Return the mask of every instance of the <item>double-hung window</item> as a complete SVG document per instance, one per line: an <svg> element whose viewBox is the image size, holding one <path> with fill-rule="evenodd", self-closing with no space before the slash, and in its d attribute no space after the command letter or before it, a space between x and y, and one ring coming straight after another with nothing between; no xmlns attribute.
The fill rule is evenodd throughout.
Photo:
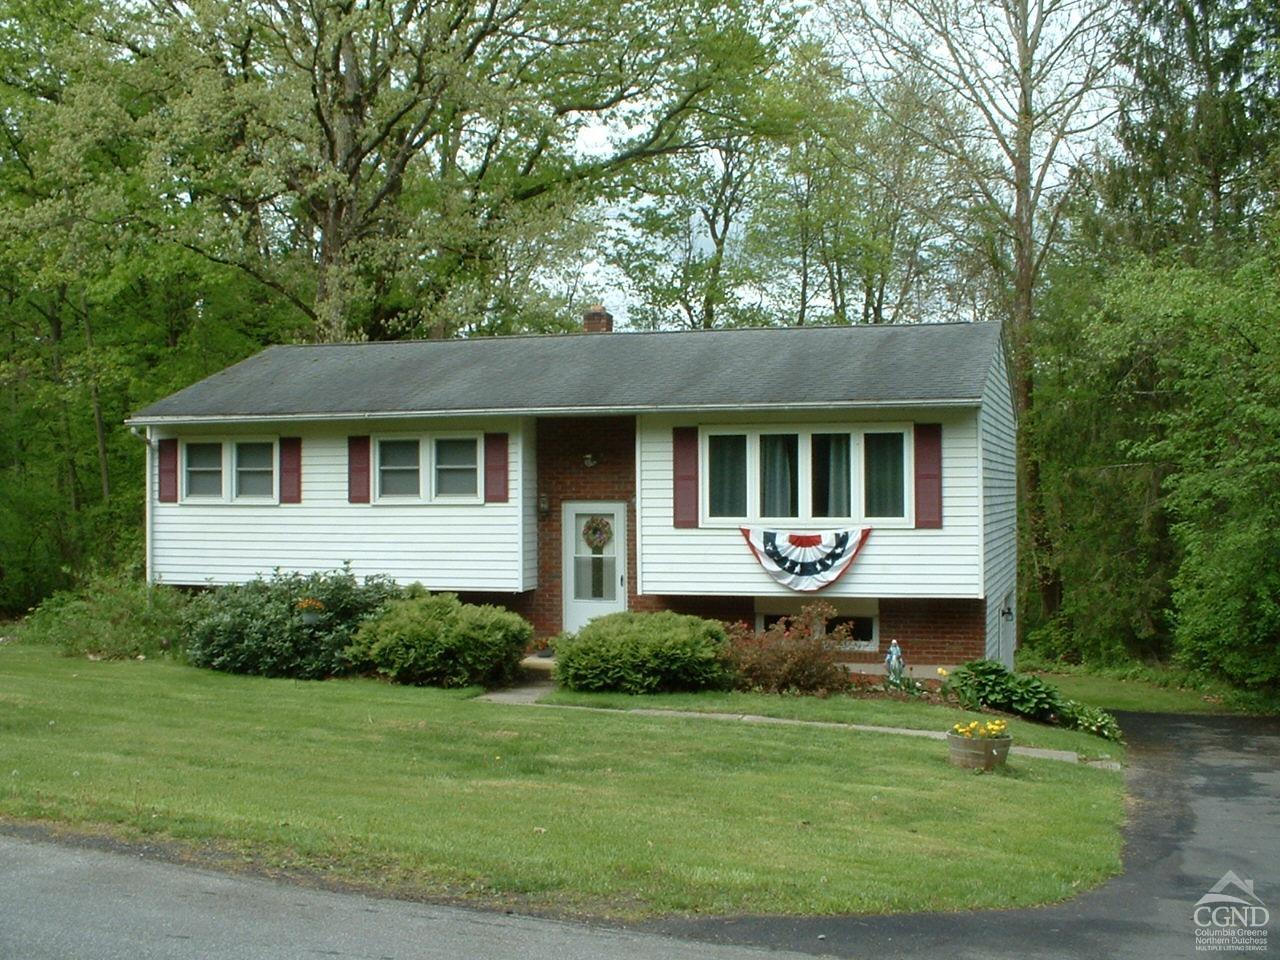
<svg viewBox="0 0 1280 960"><path fill-rule="evenodd" d="M238 442L234 444L234 464L235 488L234 495L236 499L271 499L275 494L275 483L274 468L275 452L273 442Z"/></svg>
<svg viewBox="0 0 1280 960"><path fill-rule="evenodd" d="M865 519L906 520L908 429L876 426L844 429L825 427L794 429L716 427L704 429L703 515L711 522L766 521L785 520L807 522Z"/></svg>
<svg viewBox="0 0 1280 960"><path fill-rule="evenodd" d="M417 439L383 439L378 442L378 499L399 498L420 498L422 494L421 483L420 444Z"/></svg>
<svg viewBox="0 0 1280 960"><path fill-rule="evenodd" d="M185 446L185 493L187 498L200 498L221 499L223 495L223 450L221 442L188 442Z"/></svg>
<svg viewBox="0 0 1280 960"><path fill-rule="evenodd" d="M455 436L451 435L437 436L426 435L412 438L393 437L381 438L376 443L375 471L377 500L385 502L472 502L480 497L481 447L479 435Z"/></svg>
<svg viewBox="0 0 1280 960"><path fill-rule="evenodd" d="M434 442L434 494L436 498L458 497L473 498L478 494L479 443L476 437L462 438L437 438Z"/></svg>
<svg viewBox="0 0 1280 960"><path fill-rule="evenodd" d="M183 443L183 499L195 501L269 503L276 500L276 471L277 449L275 439L188 441Z"/></svg>

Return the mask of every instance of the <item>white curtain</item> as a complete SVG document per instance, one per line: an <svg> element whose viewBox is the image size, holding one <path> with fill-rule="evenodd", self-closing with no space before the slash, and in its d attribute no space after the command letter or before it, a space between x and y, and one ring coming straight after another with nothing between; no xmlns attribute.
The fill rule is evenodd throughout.
<svg viewBox="0 0 1280 960"><path fill-rule="evenodd" d="M762 435L760 439L761 473L761 515L768 517L793 517L798 515L798 437L793 434L781 435Z"/></svg>
<svg viewBox="0 0 1280 960"><path fill-rule="evenodd" d="M816 516L839 517L851 516L850 491L850 436L846 434L815 434L813 438L814 450L813 462L815 495L814 512ZM825 491L825 499L818 495L820 491Z"/></svg>

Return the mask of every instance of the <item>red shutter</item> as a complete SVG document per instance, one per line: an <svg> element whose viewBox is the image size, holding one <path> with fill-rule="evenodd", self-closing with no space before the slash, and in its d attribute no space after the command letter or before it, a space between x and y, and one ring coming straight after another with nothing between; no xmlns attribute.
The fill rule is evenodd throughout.
<svg viewBox="0 0 1280 960"><path fill-rule="evenodd" d="M508 452L508 435L504 433L485 433L484 438L484 502L489 503L495 502L504 503L509 501Z"/></svg>
<svg viewBox="0 0 1280 960"><path fill-rule="evenodd" d="M178 441L174 439L160 439L158 443L158 461L159 483L158 498L160 502L178 502Z"/></svg>
<svg viewBox="0 0 1280 960"><path fill-rule="evenodd" d="M696 427L675 427L673 431L673 525L677 528L698 528L698 432Z"/></svg>
<svg viewBox="0 0 1280 960"><path fill-rule="evenodd" d="M915 528L942 528L942 428L940 424L915 424L914 431L915 497Z"/></svg>
<svg viewBox="0 0 1280 960"><path fill-rule="evenodd" d="M282 504L295 504L301 502L301 437L283 437L279 439L280 483L279 499Z"/></svg>
<svg viewBox="0 0 1280 960"><path fill-rule="evenodd" d="M370 436L348 436L348 500L352 503L370 503Z"/></svg>

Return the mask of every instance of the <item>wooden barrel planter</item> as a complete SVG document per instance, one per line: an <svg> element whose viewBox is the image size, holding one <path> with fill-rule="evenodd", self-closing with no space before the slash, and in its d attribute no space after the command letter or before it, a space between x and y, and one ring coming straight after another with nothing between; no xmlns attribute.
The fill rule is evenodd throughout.
<svg viewBox="0 0 1280 960"><path fill-rule="evenodd" d="M988 770L1005 765L1012 740L1010 736L987 738L976 737L970 738L948 733L947 738L949 746L950 763L963 768Z"/></svg>

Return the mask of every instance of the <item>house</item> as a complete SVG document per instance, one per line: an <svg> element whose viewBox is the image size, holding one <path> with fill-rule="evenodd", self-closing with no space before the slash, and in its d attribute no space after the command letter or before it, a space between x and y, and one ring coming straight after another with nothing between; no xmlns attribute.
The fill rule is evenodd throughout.
<svg viewBox="0 0 1280 960"><path fill-rule="evenodd" d="M617 610L673 610L761 624L821 597L853 624L852 662L879 662L890 639L899 640L912 664L948 664L983 655L1011 663L1015 641L1015 417L999 325L982 323L637 333L612 332L612 318L599 306L588 313L583 334L464 340L275 346L141 410L129 422L148 437L147 568L151 581L200 586L244 581L276 569L319 572L349 562L358 576L377 573L509 607L530 619L541 636L576 629L594 616Z"/></svg>

